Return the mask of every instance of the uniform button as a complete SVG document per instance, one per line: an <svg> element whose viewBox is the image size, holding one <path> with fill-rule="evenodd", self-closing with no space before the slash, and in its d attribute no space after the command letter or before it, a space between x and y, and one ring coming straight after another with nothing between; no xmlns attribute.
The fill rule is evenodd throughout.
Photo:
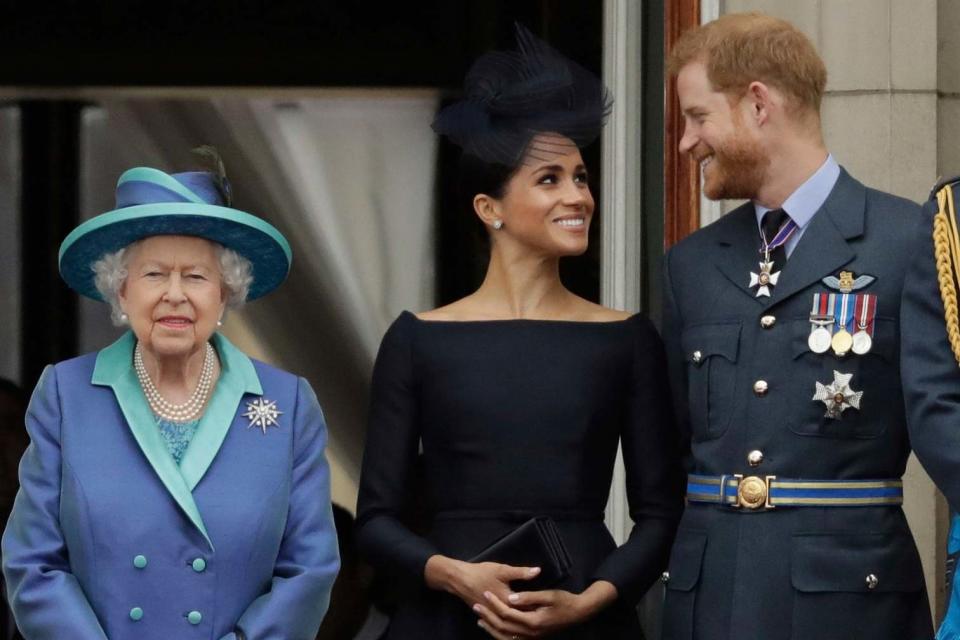
<svg viewBox="0 0 960 640"><path fill-rule="evenodd" d="M197 558L192 561L192 568L195 572L199 573L203 572L206 568L206 561L202 558Z"/></svg>
<svg viewBox="0 0 960 640"><path fill-rule="evenodd" d="M129 615L132 621L138 621L142 619L144 611L139 607L135 607L130 610Z"/></svg>
<svg viewBox="0 0 960 640"><path fill-rule="evenodd" d="M147 558L143 555L137 555L133 560L133 564L135 568L140 569L144 569L147 565Z"/></svg>
<svg viewBox="0 0 960 640"><path fill-rule="evenodd" d="M866 585L868 589L872 590L876 589L879 583L879 580L876 575L870 574L865 578Z"/></svg>
<svg viewBox="0 0 960 640"><path fill-rule="evenodd" d="M697 350L692 353L692 359L694 363L698 364L702 362L703 358L702 352L698 350Z"/></svg>
<svg viewBox="0 0 960 640"><path fill-rule="evenodd" d="M768 383L763 380L757 380L753 386L753 390L755 394L759 397L765 396L768 391Z"/></svg>
<svg viewBox="0 0 960 640"><path fill-rule="evenodd" d="M664 571L661 576L661 582L665 583L669 582L670 578L670 574L668 571Z"/></svg>
<svg viewBox="0 0 960 640"><path fill-rule="evenodd" d="M194 625L198 625L202 619L202 614L198 611L195 610L188 613L187 618L190 624Z"/></svg>
<svg viewBox="0 0 960 640"><path fill-rule="evenodd" d="M751 467L755 467L760 465L764 458L762 451L758 450L754 450L749 452L747 457L748 463Z"/></svg>
<svg viewBox="0 0 960 640"><path fill-rule="evenodd" d="M772 315L766 315L761 317L760 322L761 327L765 329L771 329L775 325L776 321L776 317Z"/></svg>

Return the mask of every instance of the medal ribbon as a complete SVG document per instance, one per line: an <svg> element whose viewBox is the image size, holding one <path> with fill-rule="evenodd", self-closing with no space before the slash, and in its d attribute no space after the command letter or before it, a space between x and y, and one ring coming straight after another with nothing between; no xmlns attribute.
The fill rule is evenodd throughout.
<svg viewBox="0 0 960 640"><path fill-rule="evenodd" d="M786 244L799 227L788 215L788 220L783 224L773 238L768 242L761 229L760 233L762 244L760 253L767 255L775 249Z"/></svg>
<svg viewBox="0 0 960 640"><path fill-rule="evenodd" d="M836 302L836 298L837 294L831 293L828 297L827 309L825 315L829 317L835 317L835 310L837 307ZM833 333L832 328L831 329L831 333Z"/></svg>
<svg viewBox="0 0 960 640"><path fill-rule="evenodd" d="M833 316L832 311L828 314L828 293L814 293L813 298L813 304L810 315L811 332L808 344L814 353L821 353L824 346L829 349L829 345L821 345L823 331L829 337L832 333Z"/></svg>
<svg viewBox="0 0 960 640"><path fill-rule="evenodd" d="M810 322L815 327L824 326L824 322L817 322L823 319L833 317L832 307L828 307L828 293L814 293L813 298L813 303L810 315Z"/></svg>
<svg viewBox="0 0 960 640"><path fill-rule="evenodd" d="M856 307L857 329L865 331L872 337L874 333L875 318L877 303L877 296L870 294L857 295Z"/></svg>
<svg viewBox="0 0 960 640"><path fill-rule="evenodd" d="M834 305L834 312L835 324L839 329L843 329L850 332L854 318L854 309L850 302L851 294L839 294L839 303ZM831 294L832 297L838 294Z"/></svg>
<svg viewBox="0 0 960 640"><path fill-rule="evenodd" d="M814 301L811 316L818 316L821 318L829 316L832 316L832 311L828 310L828 293L814 293Z"/></svg>

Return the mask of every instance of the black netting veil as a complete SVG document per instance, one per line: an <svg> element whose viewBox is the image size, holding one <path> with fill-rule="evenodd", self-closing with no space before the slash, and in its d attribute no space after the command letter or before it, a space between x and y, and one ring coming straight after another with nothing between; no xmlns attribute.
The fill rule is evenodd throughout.
<svg viewBox="0 0 960 640"><path fill-rule="evenodd" d="M534 159L544 159L570 151L554 138L533 140L539 133L555 133L569 139L578 147L584 147L597 138L612 107L612 98L600 79L584 68L560 54L521 25L516 24L516 51L486 53L475 62L465 78L463 99L443 109L432 123L434 131L447 137L467 153L486 161L513 167L518 165L526 155Z"/></svg>

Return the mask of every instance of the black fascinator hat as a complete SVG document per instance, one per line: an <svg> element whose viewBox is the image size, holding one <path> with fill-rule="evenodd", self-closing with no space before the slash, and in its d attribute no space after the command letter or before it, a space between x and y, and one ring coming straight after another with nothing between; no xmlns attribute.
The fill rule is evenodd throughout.
<svg viewBox="0 0 960 640"><path fill-rule="evenodd" d="M527 153L537 160L569 152L554 140L531 145L539 133L556 133L571 140L577 147L584 147L597 138L612 107L612 98L600 79L584 68L560 54L521 25L515 24L517 51L497 51L486 53L475 62L465 78L464 99L443 109L433 122L432 129L462 148L463 152L486 162L516 167Z"/></svg>

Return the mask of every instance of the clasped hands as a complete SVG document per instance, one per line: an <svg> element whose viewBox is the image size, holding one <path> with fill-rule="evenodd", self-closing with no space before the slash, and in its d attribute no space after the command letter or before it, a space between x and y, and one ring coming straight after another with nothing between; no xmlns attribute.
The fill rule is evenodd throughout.
<svg viewBox="0 0 960 640"><path fill-rule="evenodd" d="M515 567L491 562L469 563L438 555L434 555L427 561L425 576L428 586L449 592L463 600L478 616L478 624L490 635L498 640L512 640L516 638L533 638L547 636L569 626L585 621L616 598L616 589L610 582L597 581L581 594L556 589L539 591L515 592L510 587L511 582L529 580L537 576L540 570L535 567Z"/></svg>

